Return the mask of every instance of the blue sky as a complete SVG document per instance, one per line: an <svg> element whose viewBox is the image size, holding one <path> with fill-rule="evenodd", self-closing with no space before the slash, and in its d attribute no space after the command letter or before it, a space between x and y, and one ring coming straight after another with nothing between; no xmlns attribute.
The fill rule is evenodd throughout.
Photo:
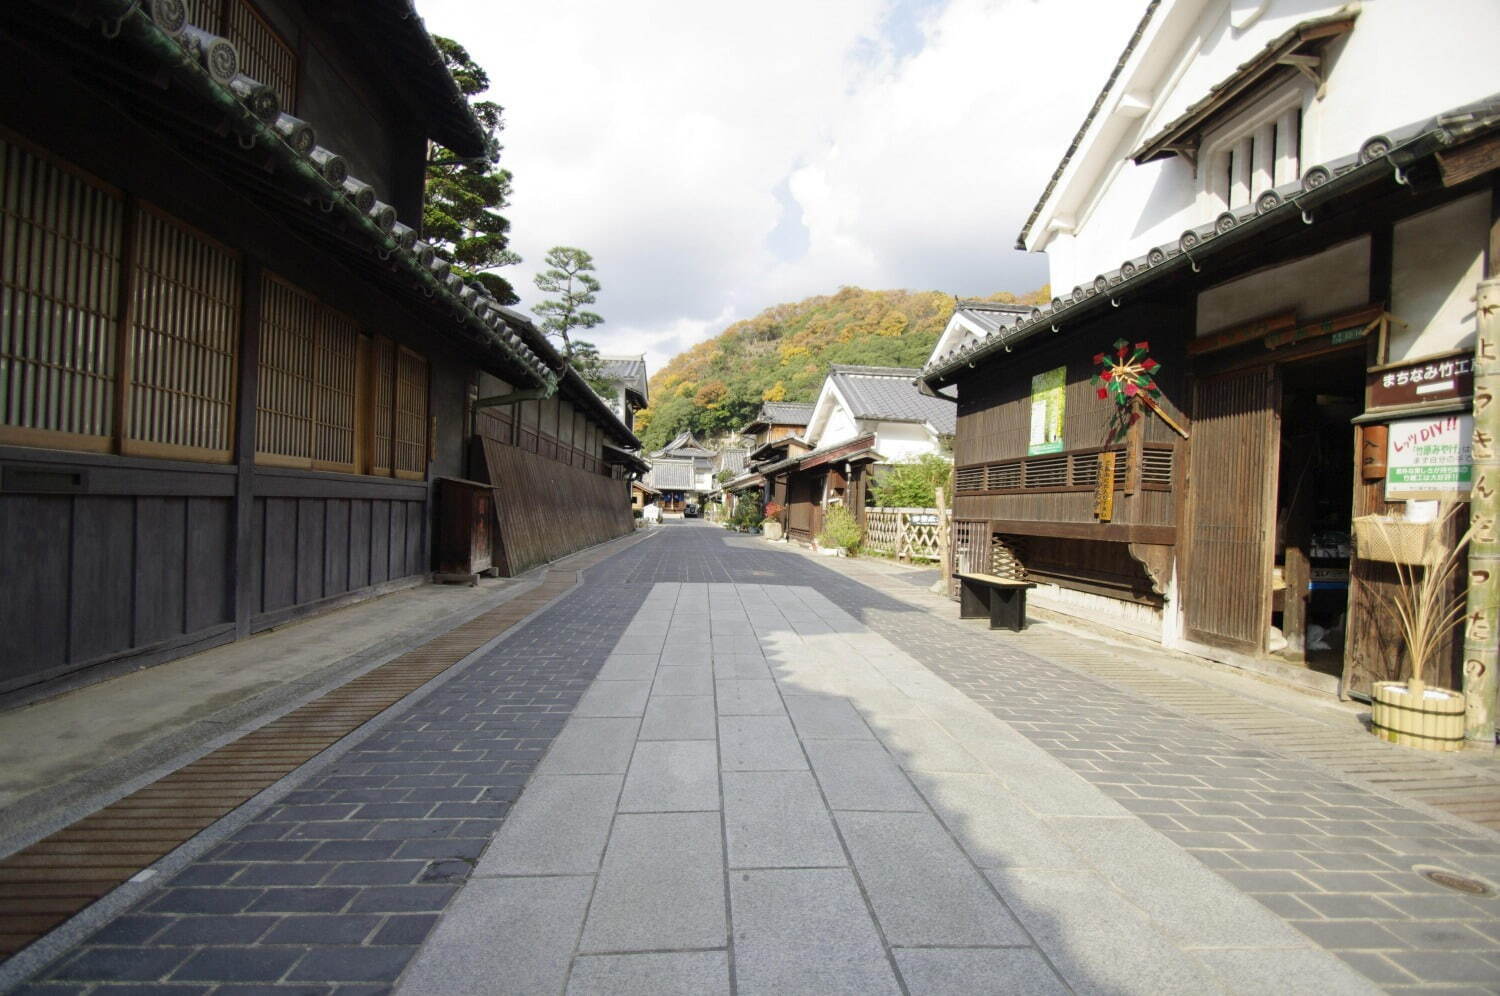
<svg viewBox="0 0 1500 996"><path fill-rule="evenodd" d="M1032 289L1047 279L1045 259L1013 251L1015 235L1143 9L1144 0L769 0L750 6L700 0L556 0L499 4L465 0L416 0L430 30L461 41L492 76L491 98L506 106L503 162L514 172L513 245L526 262L506 271L527 306L540 299L532 283L534 267L551 245L577 245L594 253L603 289L596 308L607 322L592 333L604 352L646 353L653 371L674 353L767 306L849 286L943 290L965 296Z"/></svg>

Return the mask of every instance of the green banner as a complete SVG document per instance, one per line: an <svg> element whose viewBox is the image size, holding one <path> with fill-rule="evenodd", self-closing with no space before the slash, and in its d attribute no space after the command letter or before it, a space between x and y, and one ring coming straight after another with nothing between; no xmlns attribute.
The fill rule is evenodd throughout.
<svg viewBox="0 0 1500 996"><path fill-rule="evenodd" d="M1034 455L1061 452L1064 446L1063 435L1066 389L1066 366L1038 373L1032 379L1030 437L1027 455Z"/></svg>

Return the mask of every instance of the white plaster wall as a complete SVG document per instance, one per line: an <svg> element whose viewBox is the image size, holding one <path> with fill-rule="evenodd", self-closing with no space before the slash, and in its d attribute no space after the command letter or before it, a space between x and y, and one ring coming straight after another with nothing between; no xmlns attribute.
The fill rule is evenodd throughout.
<svg viewBox="0 0 1500 996"><path fill-rule="evenodd" d="M1369 302L1370 238L1361 237L1304 258L1256 272L1216 286L1199 294L1197 300L1197 334L1206 335L1289 309L1295 309L1299 320L1315 319L1354 309Z"/></svg>
<svg viewBox="0 0 1500 996"><path fill-rule="evenodd" d="M1045 583L1039 584L1028 596L1028 604L1073 616L1097 629L1114 629L1131 633L1156 642L1162 642L1163 636L1162 610L1155 608L1087 592L1082 592Z"/></svg>
<svg viewBox="0 0 1500 996"><path fill-rule="evenodd" d="M1394 231L1391 314L1407 323L1407 327L1394 326L1390 337L1388 359L1393 362L1474 346L1477 319L1472 299L1483 273L1484 250L1489 234L1490 194L1482 192L1399 222Z"/></svg>
<svg viewBox="0 0 1500 996"><path fill-rule="evenodd" d="M865 431L874 431L876 435L875 447L877 452L889 462L900 462L913 459L925 453L937 453L941 451L937 441L924 425L911 423L883 422L869 422Z"/></svg>
<svg viewBox="0 0 1500 996"><path fill-rule="evenodd" d="M860 432L857 422L852 418L844 407L835 400L825 426L817 439L812 442L819 448L856 437Z"/></svg>
<svg viewBox="0 0 1500 996"><path fill-rule="evenodd" d="M1299 21L1335 12L1343 3L1320 0L1268 0L1264 14L1242 31L1230 26L1230 0L1180 0L1158 16L1190 21L1189 29L1173 34L1170 55L1157 51L1139 55L1138 76L1150 83L1151 109L1122 130L1116 125L1108 150L1086 149L1072 170L1085 182L1065 191L1058 205L1059 220L1071 222L1072 237L1061 231L1035 247L1047 250L1053 291L1061 295L1157 245L1174 241L1183 230L1212 220L1197 204L1198 181L1191 166L1179 156L1138 167L1125 158L1145 139L1153 135L1269 42ZM1322 100L1313 99L1310 84L1305 95L1301 168L1355 153L1366 138L1424 122L1442 111L1500 92L1500 62L1494 45L1500 37L1500 2L1483 0L1364 0L1356 25L1345 41L1332 46L1326 93ZM1109 164L1096 173L1086 168L1089 161ZM1105 103L1106 114L1120 100L1118 92ZM1142 84L1139 79L1125 79L1123 89ZM1063 62L1058 72L1081 71Z"/></svg>

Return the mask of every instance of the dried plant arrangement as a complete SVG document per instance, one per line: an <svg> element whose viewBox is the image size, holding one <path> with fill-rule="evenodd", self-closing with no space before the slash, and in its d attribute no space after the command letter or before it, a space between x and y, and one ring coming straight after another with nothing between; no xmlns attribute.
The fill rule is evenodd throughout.
<svg viewBox="0 0 1500 996"><path fill-rule="evenodd" d="M1392 680L1423 680L1432 669L1444 641L1464 619L1466 607L1464 587L1449 588L1467 567L1464 553L1474 531L1471 525L1450 545L1440 541L1465 506L1461 501L1444 501L1435 520L1428 525L1427 535L1432 538L1420 557L1391 557L1398 584L1393 589L1364 580L1360 582L1378 603L1388 608L1396 619L1406 646L1406 655L1391 664L1387 676ZM1409 539L1399 534L1397 524L1375 518L1374 531L1387 551L1402 549Z"/></svg>

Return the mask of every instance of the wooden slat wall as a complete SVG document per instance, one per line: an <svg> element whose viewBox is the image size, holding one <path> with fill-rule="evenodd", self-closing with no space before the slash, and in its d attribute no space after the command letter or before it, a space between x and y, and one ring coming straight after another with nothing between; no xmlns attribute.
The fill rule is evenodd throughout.
<svg viewBox="0 0 1500 996"><path fill-rule="evenodd" d="M1273 382L1263 366L1200 381L1195 390L1194 433L1189 472L1193 488L1188 513L1186 565L1181 574L1185 633L1193 640L1250 652L1260 651L1270 622L1269 601L1273 551L1270 534L1277 461L1277 441Z"/></svg>
<svg viewBox="0 0 1500 996"><path fill-rule="evenodd" d="M486 438L482 440L485 461L494 494L498 522L496 564L509 577L578 549L630 533L634 528L627 483Z"/></svg>
<svg viewBox="0 0 1500 996"><path fill-rule="evenodd" d="M428 568L424 501L405 498L309 498L269 496L255 499L254 528L256 579L251 629L262 629L288 619L295 611L328 599L425 573Z"/></svg>
<svg viewBox="0 0 1500 996"><path fill-rule="evenodd" d="M26 581L7 583L0 604L0 692L22 687L131 651L146 652L154 648L207 639L232 629L231 564L232 475L213 478L223 495L125 494L7 494L0 498L0 547L8 564L25 565ZM136 486L150 493L149 481Z"/></svg>
<svg viewBox="0 0 1500 996"><path fill-rule="evenodd" d="M116 430L117 360L126 207L121 197L0 138L0 441L108 450Z"/></svg>
<svg viewBox="0 0 1500 996"><path fill-rule="evenodd" d="M148 445L124 447L128 451L158 456L195 457L228 461L231 455L240 268L236 256L153 211L143 210L137 217L132 288L128 440Z"/></svg>

